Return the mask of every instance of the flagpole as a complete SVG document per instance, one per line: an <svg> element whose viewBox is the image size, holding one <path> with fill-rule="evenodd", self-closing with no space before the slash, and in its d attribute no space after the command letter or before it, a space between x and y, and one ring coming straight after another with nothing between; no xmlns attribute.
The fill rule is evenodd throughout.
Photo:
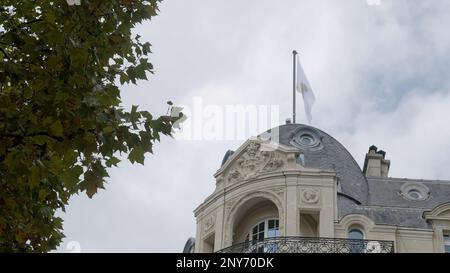
<svg viewBox="0 0 450 273"><path fill-rule="evenodd" d="M296 55L298 54L296 50L293 50L293 124L297 123L296 122Z"/></svg>

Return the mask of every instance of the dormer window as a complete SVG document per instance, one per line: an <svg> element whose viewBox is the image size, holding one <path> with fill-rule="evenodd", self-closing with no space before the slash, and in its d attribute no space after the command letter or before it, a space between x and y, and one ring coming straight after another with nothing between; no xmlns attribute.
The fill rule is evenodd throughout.
<svg viewBox="0 0 450 273"><path fill-rule="evenodd" d="M422 201L426 200L430 198L430 191L428 187L423 183L417 182L405 182L400 188L400 190L399 195L408 200L413 201Z"/></svg>
<svg viewBox="0 0 450 273"><path fill-rule="evenodd" d="M301 149L312 150L317 150L322 148L322 146L320 138L316 131L313 130L308 128L304 128L296 133L293 137L290 142L292 145Z"/></svg>

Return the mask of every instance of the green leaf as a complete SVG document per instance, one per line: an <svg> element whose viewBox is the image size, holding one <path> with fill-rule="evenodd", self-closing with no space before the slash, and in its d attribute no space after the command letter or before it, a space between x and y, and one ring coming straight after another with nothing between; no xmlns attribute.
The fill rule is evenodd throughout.
<svg viewBox="0 0 450 273"><path fill-rule="evenodd" d="M61 176L65 186L71 191L76 191L79 181L80 176L83 172L83 168L80 166L74 166L68 170L64 171Z"/></svg>
<svg viewBox="0 0 450 273"><path fill-rule="evenodd" d="M120 161L119 159L115 157L113 157L109 158L106 162L107 166L110 167L113 165L117 167L117 164L120 163L121 159Z"/></svg>
<svg viewBox="0 0 450 273"><path fill-rule="evenodd" d="M140 111L140 114L145 118L150 121L151 119L152 121L153 117L148 111Z"/></svg>
<svg viewBox="0 0 450 273"><path fill-rule="evenodd" d="M32 140L38 145L43 145L48 142L50 138L48 136L42 135L38 135L33 137L32 136Z"/></svg>
<svg viewBox="0 0 450 273"><path fill-rule="evenodd" d="M49 194L48 190L45 189L41 189L39 192L39 198L40 200L44 200Z"/></svg>
<svg viewBox="0 0 450 273"><path fill-rule="evenodd" d="M80 186L81 190L85 190L88 197L92 199L93 195L97 193L97 189L102 185L102 178L95 175L96 174L92 171L87 171L84 175L84 179L80 184Z"/></svg>
<svg viewBox="0 0 450 273"><path fill-rule="evenodd" d="M103 128L103 132L107 134L113 132L114 130L112 126L107 126Z"/></svg>
<svg viewBox="0 0 450 273"><path fill-rule="evenodd" d="M54 136L62 136L63 134L63 127L60 121L58 120L52 124L50 128L51 134Z"/></svg>
<svg viewBox="0 0 450 273"><path fill-rule="evenodd" d="M123 85L124 83L128 83L129 82L129 78L127 74L125 73L121 73L120 76L120 84Z"/></svg>
<svg viewBox="0 0 450 273"><path fill-rule="evenodd" d="M32 166L31 169L31 173L29 177L29 182L31 189L38 187L40 182L40 168L36 166Z"/></svg>
<svg viewBox="0 0 450 273"><path fill-rule="evenodd" d="M129 161L134 164L136 162L141 164L144 165L144 159L145 161L144 153L145 153L143 149L139 146L135 146L131 151L128 157Z"/></svg>

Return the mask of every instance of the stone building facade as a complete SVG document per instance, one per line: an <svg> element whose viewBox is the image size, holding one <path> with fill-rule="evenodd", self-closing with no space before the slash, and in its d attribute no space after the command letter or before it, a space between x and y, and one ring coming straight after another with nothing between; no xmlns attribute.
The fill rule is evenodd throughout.
<svg viewBox="0 0 450 273"><path fill-rule="evenodd" d="M197 222L196 236L187 241L184 252L450 252L450 181L420 180L389 177L390 161L385 158L386 153L373 146L369 148L362 170L348 151L333 137L316 128L299 124L286 124L270 130L253 139L249 139L234 152L228 150L219 169L215 174L216 189L194 212Z"/></svg>

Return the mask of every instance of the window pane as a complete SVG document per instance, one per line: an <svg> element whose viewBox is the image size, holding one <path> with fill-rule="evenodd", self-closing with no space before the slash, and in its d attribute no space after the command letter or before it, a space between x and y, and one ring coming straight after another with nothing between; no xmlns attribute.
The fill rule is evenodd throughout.
<svg viewBox="0 0 450 273"><path fill-rule="evenodd" d="M279 236L279 219L269 219L271 220L266 220L259 223L252 227L251 232L248 233L251 238L252 253L253 252L261 253L266 252L277 252L277 244L260 244L259 242L264 240L266 238L270 238ZM265 228L267 224L267 229Z"/></svg>
<svg viewBox="0 0 450 273"><path fill-rule="evenodd" d="M250 238L253 244L258 242L264 240L264 238L270 238L279 236L279 220L275 219L269 219L271 220L266 220L259 223L252 227L251 232L249 232L249 240ZM266 226L267 224L267 228L266 230Z"/></svg>
<svg viewBox="0 0 450 273"><path fill-rule="evenodd" d="M269 229L271 230L268 230L268 234L267 235L268 238L276 237L277 235L277 230L273 229Z"/></svg>
<svg viewBox="0 0 450 273"><path fill-rule="evenodd" d="M270 238L277 237L279 234L278 220L269 220L269 225L268 223L269 228L268 230L267 237Z"/></svg>
<svg viewBox="0 0 450 273"><path fill-rule="evenodd" d="M417 190L410 190L408 193L409 197L411 197L413 199L420 199L422 198L422 194Z"/></svg>
<svg viewBox="0 0 450 273"><path fill-rule="evenodd" d="M360 240L364 239L364 235L363 235L362 231L361 231L358 229L353 229L349 231L348 235L348 239L356 239Z"/></svg>
<svg viewBox="0 0 450 273"><path fill-rule="evenodd" d="M450 234L445 234L443 235L444 243L444 252L446 253L450 253Z"/></svg>
<svg viewBox="0 0 450 273"><path fill-rule="evenodd" d="M450 253L450 245L445 245L445 250L444 248L445 253Z"/></svg>
<svg viewBox="0 0 450 273"><path fill-rule="evenodd" d="M348 232L348 239L356 240L354 241L349 241L349 249L350 253L363 253L364 251L364 245L363 241L356 241L359 240L363 240L364 238L364 236L361 230L357 229L353 229Z"/></svg>

